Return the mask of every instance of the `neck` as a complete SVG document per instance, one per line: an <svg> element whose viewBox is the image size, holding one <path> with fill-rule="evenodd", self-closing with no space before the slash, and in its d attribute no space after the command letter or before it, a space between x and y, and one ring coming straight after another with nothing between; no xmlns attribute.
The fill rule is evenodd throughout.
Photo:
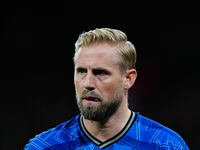
<svg viewBox="0 0 200 150"><path fill-rule="evenodd" d="M113 137L123 129L128 121L130 117L131 113L127 106L126 109L121 109L119 108L106 122L102 122L89 120L83 118L83 122L85 127L91 135L92 135L99 140L103 142Z"/></svg>

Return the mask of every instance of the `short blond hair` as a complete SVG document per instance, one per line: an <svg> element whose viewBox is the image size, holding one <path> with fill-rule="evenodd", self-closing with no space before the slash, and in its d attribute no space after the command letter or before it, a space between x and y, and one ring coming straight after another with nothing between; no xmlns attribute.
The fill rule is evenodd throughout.
<svg viewBox="0 0 200 150"><path fill-rule="evenodd" d="M116 60L120 67L120 70L123 74L126 70L130 69L135 68L136 62L136 51L135 47L131 42L127 40L127 35L123 32L119 30L115 29L107 28L96 28L95 30L91 30L87 32L83 32L83 33L79 35L78 39L75 44L75 48L74 61L74 65L75 63L77 58L77 54L80 48L86 46L88 46L95 43L99 43L108 42L116 44L117 46L116 50L118 55L117 56Z"/></svg>

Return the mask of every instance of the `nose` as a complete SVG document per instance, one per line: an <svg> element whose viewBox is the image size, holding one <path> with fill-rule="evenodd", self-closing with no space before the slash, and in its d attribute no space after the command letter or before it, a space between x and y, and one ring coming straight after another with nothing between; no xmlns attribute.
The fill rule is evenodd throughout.
<svg viewBox="0 0 200 150"><path fill-rule="evenodd" d="M86 87L86 89L91 91L95 89L96 85L95 87L95 79L94 75L90 72L88 72L83 82L84 82L83 85L85 89Z"/></svg>

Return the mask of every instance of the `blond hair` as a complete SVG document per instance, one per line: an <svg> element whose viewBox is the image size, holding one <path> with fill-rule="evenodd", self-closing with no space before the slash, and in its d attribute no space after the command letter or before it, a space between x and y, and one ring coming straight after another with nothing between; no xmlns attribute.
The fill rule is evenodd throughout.
<svg viewBox="0 0 200 150"><path fill-rule="evenodd" d="M98 29L87 31L89 32L83 32L83 33L79 35L78 39L75 44L75 48L74 63L75 63L77 58L77 54L80 48L84 46L88 46L92 44L97 43L108 42L116 44L117 58L115 59L118 64L119 64L121 73L123 73L128 69L130 69L135 68L136 60L136 50L134 46L131 42L127 40L127 35L123 32L119 30L115 29L107 28L96 28Z"/></svg>

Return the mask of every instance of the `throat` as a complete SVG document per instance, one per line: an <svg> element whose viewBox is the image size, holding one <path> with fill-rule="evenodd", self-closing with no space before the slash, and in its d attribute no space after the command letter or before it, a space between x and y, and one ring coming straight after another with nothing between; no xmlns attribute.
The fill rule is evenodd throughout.
<svg viewBox="0 0 200 150"><path fill-rule="evenodd" d="M95 130L89 132L95 137L95 138L102 142L104 142L116 135L119 131L120 133L120 130L117 130L115 127L114 129L111 127L102 127L104 128L99 128Z"/></svg>

